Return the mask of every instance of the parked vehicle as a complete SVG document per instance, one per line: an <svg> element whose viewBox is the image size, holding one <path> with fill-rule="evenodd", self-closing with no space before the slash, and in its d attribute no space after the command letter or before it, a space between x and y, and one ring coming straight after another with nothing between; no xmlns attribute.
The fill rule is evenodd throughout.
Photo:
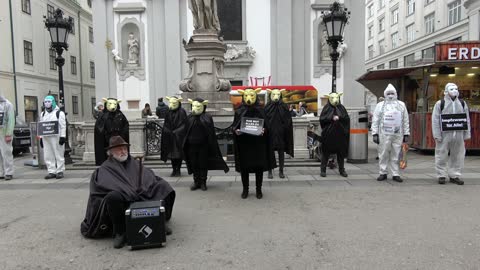
<svg viewBox="0 0 480 270"><path fill-rule="evenodd" d="M24 121L17 116L15 124L12 143L13 147L13 155L17 155L21 153L27 153L30 151L31 141L31 131L29 125Z"/></svg>

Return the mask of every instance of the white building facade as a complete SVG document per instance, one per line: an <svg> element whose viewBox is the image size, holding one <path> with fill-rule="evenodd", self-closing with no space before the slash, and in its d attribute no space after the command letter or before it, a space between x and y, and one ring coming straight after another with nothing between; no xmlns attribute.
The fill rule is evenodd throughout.
<svg viewBox="0 0 480 270"><path fill-rule="evenodd" d="M92 119L92 109L95 103L95 64L91 6L91 0L6 0L0 2L0 27L3 35L0 47L0 54L2 58L0 65L0 89L16 106L16 111L19 117L29 122L37 121L44 97L50 93L58 98L58 70L55 64L55 53L50 48L50 36L44 25L44 16L52 16L55 9L59 8L64 12L64 16L73 18L74 26L68 40L69 48L61 55L66 59L63 69L66 109L69 121L79 121Z"/></svg>

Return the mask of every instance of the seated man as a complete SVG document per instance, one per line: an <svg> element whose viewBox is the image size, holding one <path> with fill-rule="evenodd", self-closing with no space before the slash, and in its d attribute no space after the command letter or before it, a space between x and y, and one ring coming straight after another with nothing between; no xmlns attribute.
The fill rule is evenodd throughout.
<svg viewBox="0 0 480 270"><path fill-rule="evenodd" d="M112 136L109 142L109 147L107 148L108 158L100 167L96 169L92 175L90 182L90 193L86 211L86 215L81 225L81 232L85 237L92 238L99 238L115 235L114 247L119 248L123 247L126 241L125 232L125 211L132 202L140 201L163 200L165 211L166 221L170 220L175 199L175 192L169 183L154 174L152 170L145 168L141 168L140 162L132 158L128 151L129 144L124 141L122 137L118 136ZM166 233L171 235L171 230L166 226ZM139 179L140 174L143 176Z"/></svg>

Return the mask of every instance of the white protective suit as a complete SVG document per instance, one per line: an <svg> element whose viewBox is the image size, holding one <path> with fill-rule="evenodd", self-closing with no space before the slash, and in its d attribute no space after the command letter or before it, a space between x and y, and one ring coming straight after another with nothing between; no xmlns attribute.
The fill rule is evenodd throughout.
<svg viewBox="0 0 480 270"><path fill-rule="evenodd" d="M435 150L435 164L436 174L438 178L443 177L458 178L461 174L461 170L464 166L465 150L465 146L464 141L471 138L471 131L469 111L466 101L464 107L458 97L458 87L454 83L449 83L445 86L444 97L444 107L441 112L441 100L437 101L432 112L432 132L436 143ZM468 130L462 131L441 131L441 114L456 114L458 113L466 113L468 128ZM449 94L450 89L451 94L457 96L453 101ZM450 151L450 157L448 154Z"/></svg>
<svg viewBox="0 0 480 270"><path fill-rule="evenodd" d="M377 104L374 112L371 129L373 135L378 134L379 138L378 152L379 156L379 169L380 175L387 175L387 169L390 169L392 176L399 176L399 155L403 141L404 135L410 135L409 120L408 112L404 102L397 100L397 93L395 88L393 85L389 84L384 92L385 100ZM390 101L387 95L390 91L395 94ZM392 116L398 120L396 121L392 121Z"/></svg>
<svg viewBox="0 0 480 270"><path fill-rule="evenodd" d="M65 115L61 110L57 119L56 113L60 110L58 106L54 106L56 107L50 112L45 110L41 113L40 120L41 122L46 121L59 121L59 135L55 135L45 136L42 137L43 143L44 157L48 172L52 174L57 174L61 172L63 173L65 169L64 155L65 149L65 144L61 145L59 143L60 137L66 138L66 122Z"/></svg>
<svg viewBox="0 0 480 270"><path fill-rule="evenodd" d="M12 143L13 141L13 134L15 123L15 114L13 106L11 102L4 98L5 97L0 96L0 112L4 112L3 122L0 127L0 176L3 177L6 175L12 176L14 172L13 155L12 151L13 151ZM5 140L5 136L11 136L12 139L8 144Z"/></svg>

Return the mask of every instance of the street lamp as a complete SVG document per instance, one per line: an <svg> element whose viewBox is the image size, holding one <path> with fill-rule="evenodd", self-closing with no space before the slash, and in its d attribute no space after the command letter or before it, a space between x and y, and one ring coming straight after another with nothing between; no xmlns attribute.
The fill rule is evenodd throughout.
<svg viewBox="0 0 480 270"><path fill-rule="evenodd" d="M68 36L72 29L73 23L73 18L67 18L69 19L63 17L63 11L60 9L56 9L54 13L53 17L45 18L45 26L48 30L50 34L51 40L51 48L56 49L57 56L54 63L58 66L59 86L59 100L60 108L66 115L65 110L64 90L63 71L63 67L65 60L62 56L63 51L68 49ZM71 164L72 162L70 155L71 150L69 145L68 132L68 120L67 122L66 138L64 158L65 156L65 164Z"/></svg>
<svg viewBox="0 0 480 270"><path fill-rule="evenodd" d="M343 34L345 26L348 22L351 13L337 2L334 2L330 7L329 11L322 12L323 16L323 23L326 28L327 34L327 43L331 46L332 50L330 54L331 59L333 63L332 78L332 92L336 93L336 63L339 57L339 53L337 50L340 43L343 42Z"/></svg>

